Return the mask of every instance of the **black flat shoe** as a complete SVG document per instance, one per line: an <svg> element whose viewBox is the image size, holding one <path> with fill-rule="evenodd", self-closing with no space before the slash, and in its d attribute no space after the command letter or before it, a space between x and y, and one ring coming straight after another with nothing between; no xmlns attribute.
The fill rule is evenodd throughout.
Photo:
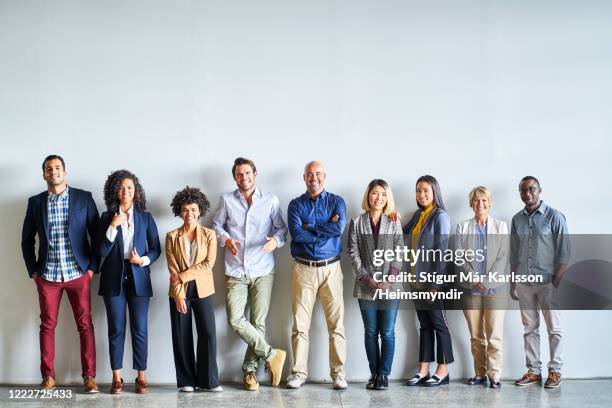
<svg viewBox="0 0 612 408"><path fill-rule="evenodd" d="M489 378L489 380L490 388L497 389L501 388L502 385L501 382L493 380L494 379Z"/></svg>
<svg viewBox="0 0 612 408"><path fill-rule="evenodd" d="M380 390L384 390L388 389L388 376L386 375L378 375L377 380L376 389Z"/></svg>
<svg viewBox="0 0 612 408"><path fill-rule="evenodd" d="M373 390L377 388L377 381L378 377L377 374L371 374L371 376L366 385L366 389Z"/></svg>
<svg viewBox="0 0 612 408"><path fill-rule="evenodd" d="M484 385L486 386L487 381L487 377L485 376L480 376L482 377L474 376L476 377L469 378L467 382L468 385Z"/></svg>
<svg viewBox="0 0 612 408"><path fill-rule="evenodd" d="M427 387L436 387L441 385L445 385L449 384L449 376L448 374L443 378L441 379L436 375L431 376L431 378L423 383L422 386Z"/></svg>
<svg viewBox="0 0 612 408"><path fill-rule="evenodd" d="M429 372L426 376L422 376L418 373L410 379L404 384L407 386L416 386L422 384L431 378Z"/></svg>

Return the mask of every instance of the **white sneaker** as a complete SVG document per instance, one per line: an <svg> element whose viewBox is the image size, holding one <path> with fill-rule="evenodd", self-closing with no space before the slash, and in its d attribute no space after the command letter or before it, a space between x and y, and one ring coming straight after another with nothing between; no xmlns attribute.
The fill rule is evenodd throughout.
<svg viewBox="0 0 612 408"><path fill-rule="evenodd" d="M223 387L219 385L213 388L201 388L202 391L209 392L219 392L223 391Z"/></svg>
<svg viewBox="0 0 612 408"><path fill-rule="evenodd" d="M181 392L194 392L194 387L190 386L183 386L178 390Z"/></svg>
<svg viewBox="0 0 612 408"><path fill-rule="evenodd" d="M343 390L348 388L348 385L346 381L342 378L338 377L333 382L333 389L336 390Z"/></svg>
<svg viewBox="0 0 612 408"><path fill-rule="evenodd" d="M295 374L291 374L287 379L287 382L286 387L289 389L297 389L301 387L306 381L306 379L301 376Z"/></svg>

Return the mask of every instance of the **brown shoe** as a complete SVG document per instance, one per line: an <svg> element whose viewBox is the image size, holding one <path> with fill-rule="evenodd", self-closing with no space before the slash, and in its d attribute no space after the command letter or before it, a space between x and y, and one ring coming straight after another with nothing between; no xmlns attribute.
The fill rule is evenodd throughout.
<svg viewBox="0 0 612 408"><path fill-rule="evenodd" d="M123 379L120 379L120 381L112 381L110 393L113 394L121 394L123 391Z"/></svg>
<svg viewBox="0 0 612 408"><path fill-rule="evenodd" d="M528 372L524 374L521 378L521 379L515 381L515 385L520 386L524 386L542 382L542 380L541 375L538 375L532 372L533 371L528 371Z"/></svg>
<svg viewBox="0 0 612 408"><path fill-rule="evenodd" d="M561 384L561 374L555 371L549 371L549 372L547 380L545 382L545 388L558 388Z"/></svg>
<svg viewBox="0 0 612 408"><path fill-rule="evenodd" d="M258 381L256 377L256 373L252 371L249 371L245 373L244 378L244 388L247 390L251 391L255 391L259 389L259 385Z"/></svg>
<svg viewBox="0 0 612 408"><path fill-rule="evenodd" d="M266 370L270 373L271 377L271 385L276 388L280 382L283 368L286 356L286 351L278 349L274 349L272 358L266 362Z"/></svg>
<svg viewBox="0 0 612 408"><path fill-rule="evenodd" d="M146 381L140 381L137 377L135 380L135 392L139 394L146 394L148 391L148 383L147 385Z"/></svg>
<svg viewBox="0 0 612 408"><path fill-rule="evenodd" d="M44 390L51 390L55 388L56 387L56 383L53 377L49 376L45 377L44 377L40 385L41 389Z"/></svg>
<svg viewBox="0 0 612 408"><path fill-rule="evenodd" d="M90 393L98 393L99 391L96 382L95 378L91 376L85 376L84 379L84 392L89 394Z"/></svg>

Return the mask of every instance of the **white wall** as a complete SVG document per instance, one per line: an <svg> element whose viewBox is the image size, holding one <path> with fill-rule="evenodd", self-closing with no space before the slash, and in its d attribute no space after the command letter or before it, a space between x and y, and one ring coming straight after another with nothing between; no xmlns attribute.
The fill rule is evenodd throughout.
<svg viewBox="0 0 612 408"><path fill-rule="evenodd" d="M370 178L381 177L389 180L404 218L414 209L413 186L417 176L428 172L439 179L454 223L471 215L465 203L468 190L479 183L491 187L496 201L493 215L508 220L521 206L516 182L527 173L540 177L544 190L542 198L565 213L573 233L612 233L610 177L612 87L611 2L601 1L359 1L355 0L163 1L6 1L0 1L0 179L3 193L0 197L1 321L0 382L39 382L38 307L34 283L27 278L21 257L19 237L27 197L45 189L39 165L45 155L58 152L66 158L70 184L91 190L101 210L103 181L110 171L126 167L138 174L148 193L149 205L162 234L180 224L170 213L169 202L174 192L188 184L201 187L214 201L221 192L235 188L229 171L234 158L241 154L257 161L260 187L277 193L286 209L289 200L305 191L301 177L303 163L318 158L328 166L328 189L345 197L350 217L359 213L362 192ZM608 350L612 318L609 312L568 312L564 313L566 377L612 376ZM155 295L151 303L149 381L174 382L165 260L159 259L152 272ZM277 252L277 273L267 333L273 345L290 349L290 258L288 246ZM227 326L222 294L223 263L217 261L215 298L220 371L223 380L239 380L244 344ZM362 342L362 322L352 295L353 277L349 262L344 258L348 378L365 380L369 374ZM56 367L59 381L79 381L78 337L68 304L64 298L58 327ZM397 321L397 345L392 378L404 378L412 374L417 358L417 324L413 311L402 311ZM522 330L518 311L509 311L506 322L504 378L518 377L523 371ZM453 378L472 374L467 327L460 311L449 312L457 362L450 369ZM326 328L318 305L311 332L310 378L328 378ZM99 381L110 381L104 308L95 280L92 290ZM131 369L131 348L127 345L124 366Z"/></svg>

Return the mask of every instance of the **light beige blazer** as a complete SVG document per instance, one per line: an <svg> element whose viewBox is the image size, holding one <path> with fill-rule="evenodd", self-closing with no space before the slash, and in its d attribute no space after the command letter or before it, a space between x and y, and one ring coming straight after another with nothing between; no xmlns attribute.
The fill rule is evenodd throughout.
<svg viewBox="0 0 612 408"><path fill-rule="evenodd" d="M488 276L493 272L500 274L507 274L509 267L508 258L509 252L510 236L508 230L507 223L489 216L487 222L486 266L486 272ZM475 218L471 218L462 222L457 225L456 249L476 249ZM466 262L463 266L456 265L457 271L468 272L476 270L473 262ZM488 288L497 288L504 284L490 280L483 284ZM461 286L469 287L474 286L467 283Z"/></svg>
<svg viewBox="0 0 612 408"><path fill-rule="evenodd" d="M216 258L217 245L215 232L211 229L202 226L198 226L196 234L197 250L197 255L193 265L189 268L186 252L184 247L183 232L182 227L167 233L166 238L166 255L169 273L178 275L183 283L178 284L170 284L168 295L174 299L186 297L186 291L189 281L194 280L196 285L198 297L202 298L215 294L212 268Z"/></svg>

